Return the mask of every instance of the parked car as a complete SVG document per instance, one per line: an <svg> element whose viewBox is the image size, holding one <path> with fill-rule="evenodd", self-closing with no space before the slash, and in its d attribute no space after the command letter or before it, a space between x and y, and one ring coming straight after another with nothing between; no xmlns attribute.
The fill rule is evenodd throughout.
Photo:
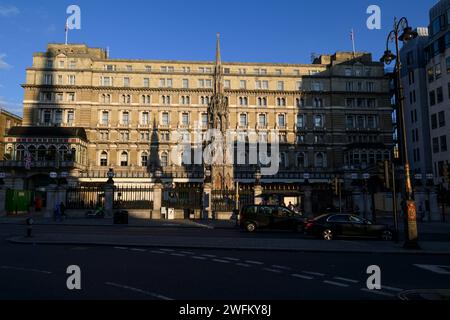
<svg viewBox="0 0 450 320"><path fill-rule="evenodd" d="M301 215L285 207L273 205L250 205L245 207L241 210L240 219L240 227L244 229L248 232L253 232L260 229L278 229L291 230L303 232L306 219Z"/></svg>
<svg viewBox="0 0 450 320"><path fill-rule="evenodd" d="M393 240L394 232L388 225L375 224L371 221L355 215L347 214L334 214L332 213L319 216L312 220L308 220L305 227L305 232L306 234L322 238L329 241L334 239L337 237L361 237L378 238L387 241Z"/></svg>

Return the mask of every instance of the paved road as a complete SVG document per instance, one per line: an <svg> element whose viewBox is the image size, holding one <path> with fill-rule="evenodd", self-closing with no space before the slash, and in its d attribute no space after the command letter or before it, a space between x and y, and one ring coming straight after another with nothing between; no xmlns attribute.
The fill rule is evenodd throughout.
<svg viewBox="0 0 450 320"><path fill-rule="evenodd" d="M190 228L178 228L176 224L171 226L151 227L127 226L83 226L61 225L37 225L33 227L34 233L54 233L54 232L71 234L88 233L92 235L149 235L156 236L160 235L169 236L199 236L207 238L212 238L216 237L223 238L239 238L288 239L311 238L301 234L289 231L263 231L253 234L248 233L234 228L220 229ZM0 236L17 235L21 235L25 234L25 225L0 224ZM450 242L450 232L448 233L430 233L420 234L420 240L427 241L431 241Z"/></svg>
<svg viewBox="0 0 450 320"><path fill-rule="evenodd" d="M155 300L208 299L232 300L261 299L397 299L402 291L414 289L450 289L450 274L441 274L414 265L450 265L450 256L391 255L371 254L301 253L244 251L147 249L123 247L98 247L13 245L1 240L0 245L0 299L150 299ZM382 291L366 291L366 268L370 265L379 265L382 271ZM70 265L79 265L82 271L82 290L73 292L66 288L66 268Z"/></svg>

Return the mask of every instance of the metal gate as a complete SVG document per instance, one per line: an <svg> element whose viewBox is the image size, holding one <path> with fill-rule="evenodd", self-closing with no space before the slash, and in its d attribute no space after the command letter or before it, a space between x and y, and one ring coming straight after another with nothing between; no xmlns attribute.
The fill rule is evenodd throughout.
<svg viewBox="0 0 450 320"><path fill-rule="evenodd" d="M120 187L114 187L114 209L152 209L153 207L154 195L153 188L149 187L135 186L124 186Z"/></svg>
<svg viewBox="0 0 450 320"><path fill-rule="evenodd" d="M74 188L69 188L66 193L66 208L69 209L79 210L84 209L92 210L98 207L104 206L104 200L105 194L103 188L99 186L82 186Z"/></svg>
<svg viewBox="0 0 450 320"><path fill-rule="evenodd" d="M202 208L202 198L203 190L200 184L192 183L187 183L183 184L178 184L174 186L170 187L164 188L163 193L162 206L167 208L180 209L186 209L193 210Z"/></svg>

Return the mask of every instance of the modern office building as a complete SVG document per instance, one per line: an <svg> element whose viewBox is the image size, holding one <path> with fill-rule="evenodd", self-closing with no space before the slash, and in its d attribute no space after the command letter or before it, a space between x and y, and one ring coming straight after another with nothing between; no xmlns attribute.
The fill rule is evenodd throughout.
<svg viewBox="0 0 450 320"><path fill-rule="evenodd" d="M429 41L425 50L426 56L427 82L431 135L432 162L436 185L442 183L444 168L450 161L450 152L448 142L450 135L450 113L449 109L450 105L450 0L440 0L430 11Z"/></svg>
<svg viewBox="0 0 450 320"><path fill-rule="evenodd" d="M405 121L407 130L408 155L412 173L422 177L422 183L425 184L427 174L433 173L432 158L432 151L430 143L430 119L428 103L427 78L427 73L425 52L425 48L428 43L428 28L417 28L418 37L404 44L401 50L402 71L401 69L402 84L404 91Z"/></svg>

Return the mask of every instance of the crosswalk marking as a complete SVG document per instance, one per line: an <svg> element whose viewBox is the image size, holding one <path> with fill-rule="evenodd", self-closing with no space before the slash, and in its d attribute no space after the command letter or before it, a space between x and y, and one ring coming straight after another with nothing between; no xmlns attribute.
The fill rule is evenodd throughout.
<svg viewBox="0 0 450 320"><path fill-rule="evenodd" d="M415 264L413 265L417 267L435 273L445 275L450 275L450 266L436 265L429 265ZM446 270L447 269L449 270Z"/></svg>

